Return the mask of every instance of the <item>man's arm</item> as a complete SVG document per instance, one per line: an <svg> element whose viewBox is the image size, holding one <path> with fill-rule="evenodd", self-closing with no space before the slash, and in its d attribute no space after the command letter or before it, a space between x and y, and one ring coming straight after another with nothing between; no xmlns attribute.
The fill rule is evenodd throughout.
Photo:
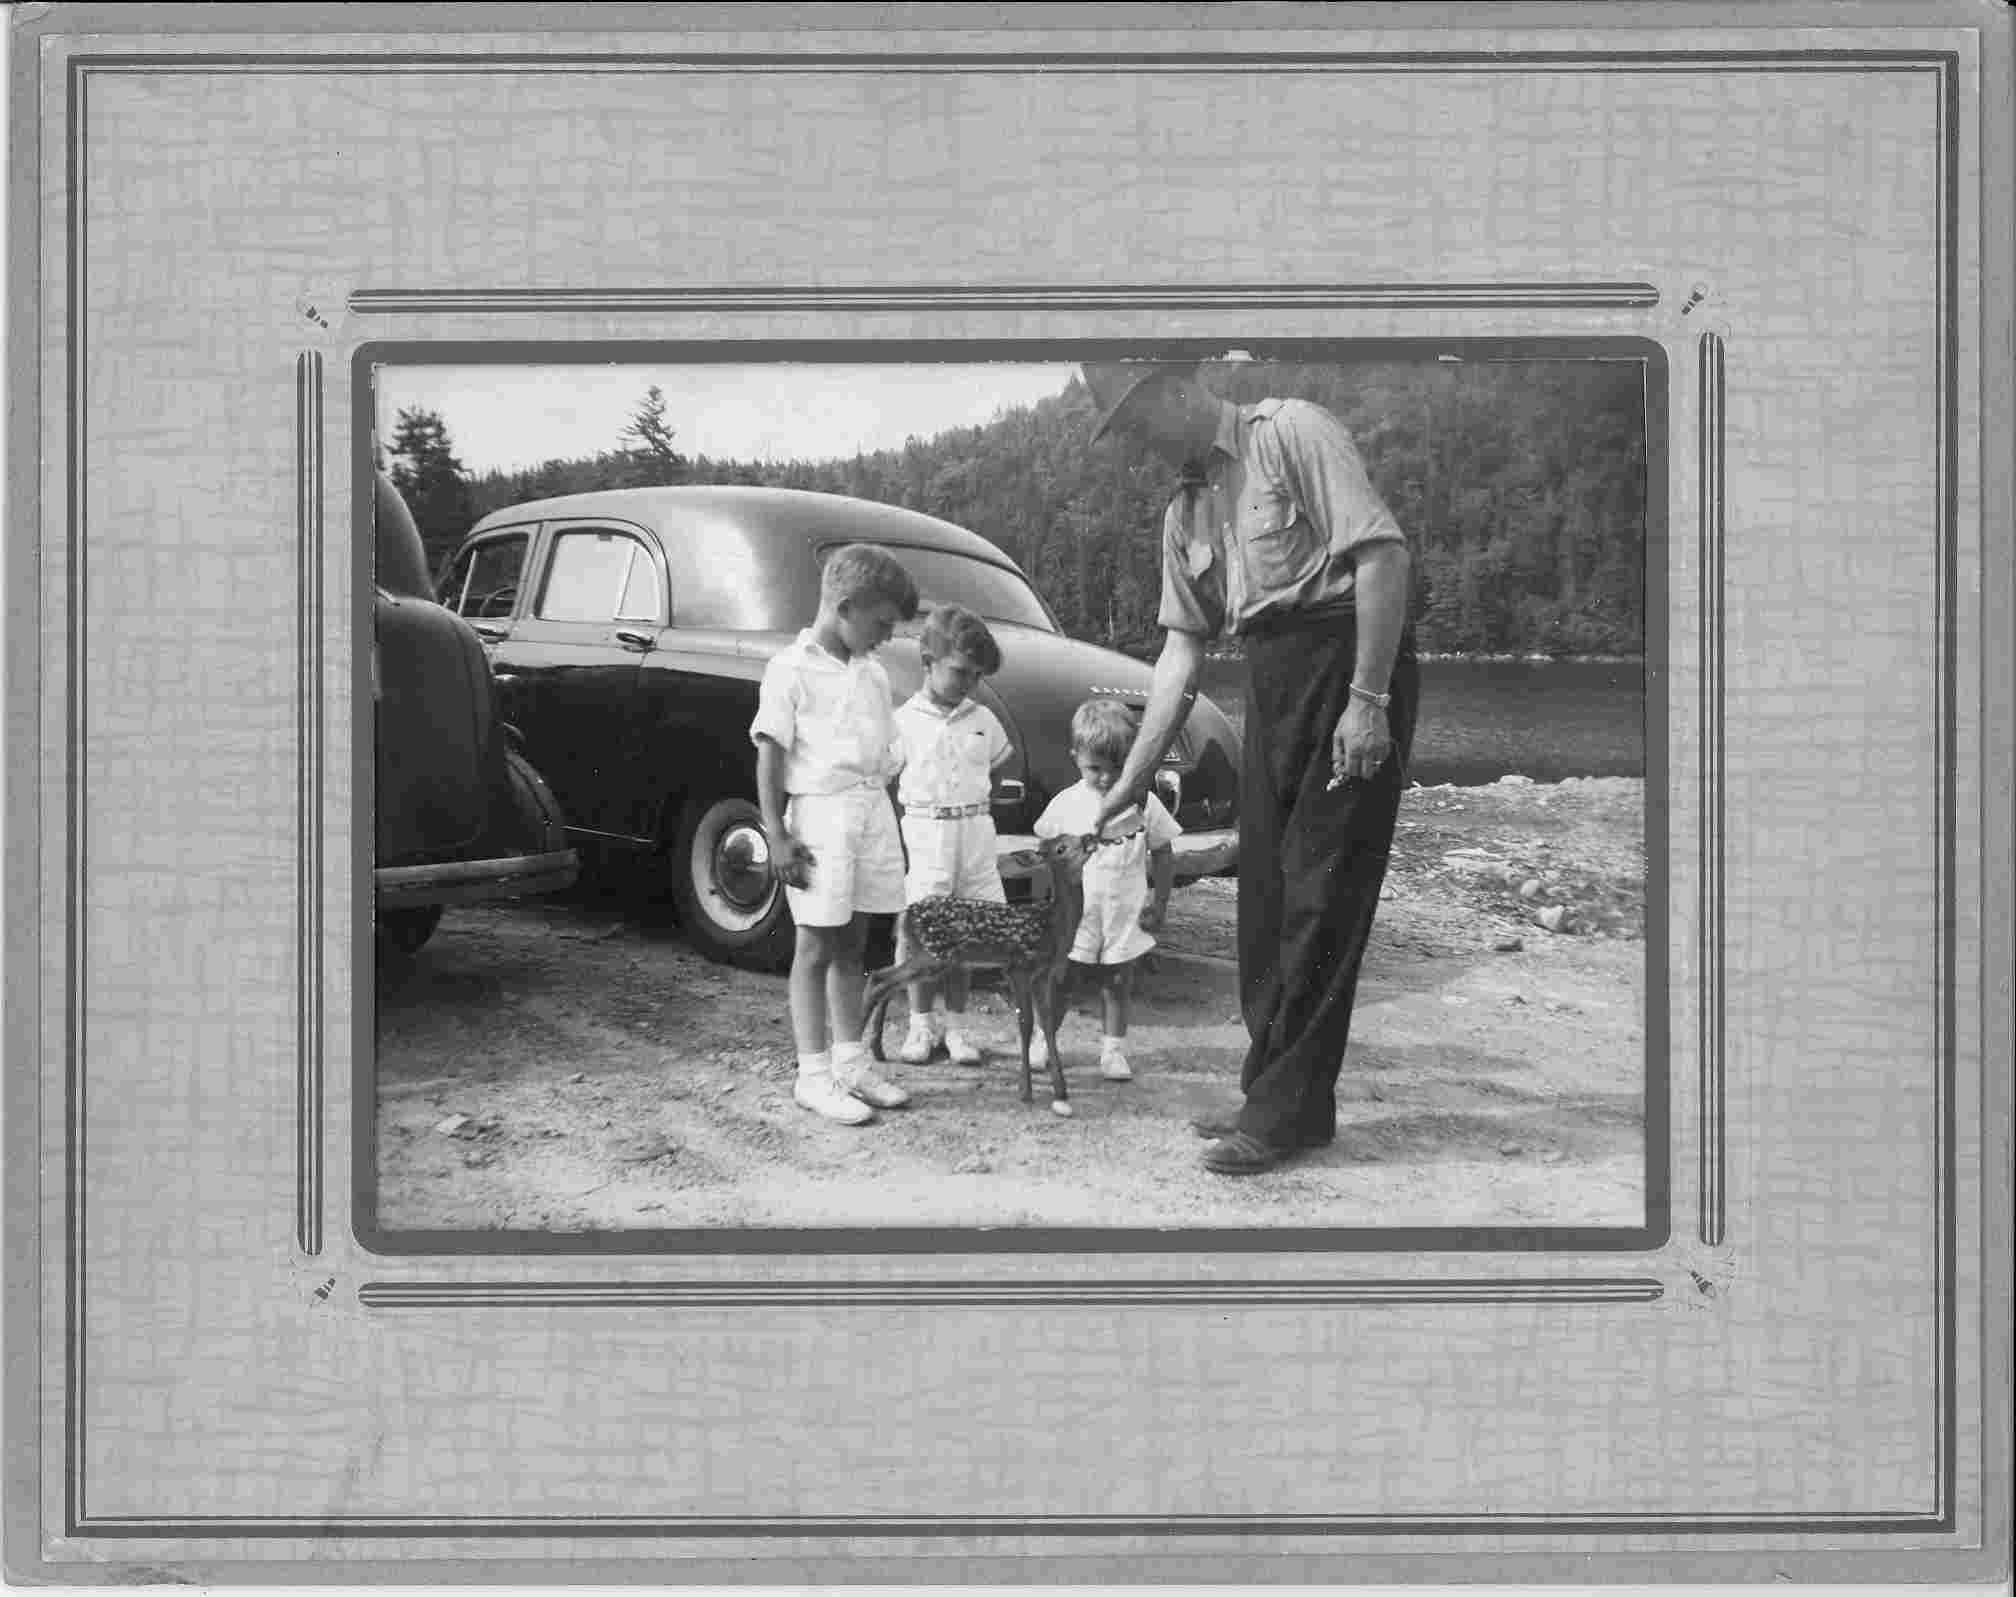
<svg viewBox="0 0 2016 1597"><path fill-rule="evenodd" d="M1386 693L1406 616L1410 556L1404 543L1389 541L1365 546L1358 555L1355 577L1356 642L1353 685L1370 693ZM1388 712L1353 693L1339 719L1332 738L1333 775L1340 779L1370 779L1393 753Z"/></svg>
<svg viewBox="0 0 2016 1597"><path fill-rule="evenodd" d="M1404 543L1390 541L1364 546L1357 558L1355 570L1356 655L1353 681L1369 692L1385 693L1405 624L1411 565L1410 552Z"/></svg>
<svg viewBox="0 0 2016 1597"><path fill-rule="evenodd" d="M1194 701L1203 658L1204 640L1199 634L1169 629L1156 665L1150 695L1137 739L1120 774L1102 805L1097 824L1100 828L1139 798L1149 779L1176 738Z"/></svg>

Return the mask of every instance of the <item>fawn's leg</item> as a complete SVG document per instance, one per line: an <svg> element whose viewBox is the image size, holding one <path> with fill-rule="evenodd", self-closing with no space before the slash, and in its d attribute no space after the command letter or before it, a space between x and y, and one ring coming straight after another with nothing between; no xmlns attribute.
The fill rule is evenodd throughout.
<svg viewBox="0 0 2016 1597"><path fill-rule="evenodd" d="M1034 1019L1034 996L1030 974L1026 971L1011 968L1007 973L1009 983L1016 1007L1020 1048L1020 1099L1026 1103L1033 1101L1032 1071L1030 1045Z"/></svg>
<svg viewBox="0 0 2016 1597"><path fill-rule="evenodd" d="M884 1061L884 1030L887 1008L895 993L913 977L932 968L934 963L928 955L918 954L898 964L868 975L864 982L861 1001L863 1020L860 1037L875 1059Z"/></svg>
<svg viewBox="0 0 2016 1597"><path fill-rule="evenodd" d="M1048 1067L1052 1086L1053 1106L1067 1113L1068 1093L1057 1035L1066 996L1066 974L1062 968L1053 967L1036 978L1039 1013L1042 1019L1048 1051Z"/></svg>

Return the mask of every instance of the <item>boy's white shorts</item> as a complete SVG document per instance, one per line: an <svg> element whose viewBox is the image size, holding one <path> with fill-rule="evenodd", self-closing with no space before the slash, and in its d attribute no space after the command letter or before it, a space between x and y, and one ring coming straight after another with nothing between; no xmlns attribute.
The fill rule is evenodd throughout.
<svg viewBox="0 0 2016 1597"><path fill-rule="evenodd" d="M996 827L990 815L940 819L905 813L900 824L909 859L904 891L907 904L935 895L946 895L1005 904L1005 892L998 872Z"/></svg>
<svg viewBox="0 0 2016 1597"><path fill-rule="evenodd" d="M786 886L787 901L796 924L808 927L838 927L848 925L856 913L895 914L904 908L904 858L893 805L883 787L859 787L834 795L794 795L787 804L785 822L792 834L812 849L816 857L809 871L809 887L801 889Z"/></svg>

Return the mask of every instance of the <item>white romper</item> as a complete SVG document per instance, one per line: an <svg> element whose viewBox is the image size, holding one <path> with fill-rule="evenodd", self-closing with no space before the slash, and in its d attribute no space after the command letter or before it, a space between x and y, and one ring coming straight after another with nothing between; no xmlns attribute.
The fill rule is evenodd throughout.
<svg viewBox="0 0 2016 1597"><path fill-rule="evenodd" d="M1122 840L1102 843L1088 859L1084 871L1084 914L1068 958L1080 964L1124 965L1155 947L1156 939L1139 924L1149 898L1148 855L1155 848L1172 844L1183 830L1152 792L1143 805L1129 808L1110 821L1103 836ZM1090 831L1105 796L1082 781L1056 795L1035 825L1036 836L1046 838Z"/></svg>

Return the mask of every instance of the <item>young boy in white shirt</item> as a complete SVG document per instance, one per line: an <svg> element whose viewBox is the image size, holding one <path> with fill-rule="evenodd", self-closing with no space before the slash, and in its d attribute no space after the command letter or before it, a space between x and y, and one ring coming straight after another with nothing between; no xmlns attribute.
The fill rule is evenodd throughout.
<svg viewBox="0 0 2016 1597"><path fill-rule="evenodd" d="M1133 1076L1125 1051L1132 972L1139 957L1154 947L1174 881L1173 843L1183 830L1152 791L1139 806L1131 806L1113 816L1083 871L1084 909L1069 957L1071 972L1094 975L1102 991L1103 1029L1099 1067L1103 1079L1125 1082ZM1114 698L1093 698L1079 705L1071 723L1071 750L1082 780L1053 798L1034 827L1039 838L1090 832L1097 825L1100 811L1135 741L1136 727L1131 713ZM1048 1053L1040 1036L1032 1039L1032 1065L1046 1062Z"/></svg>
<svg viewBox="0 0 2016 1597"><path fill-rule="evenodd" d="M823 568L820 607L812 624L766 666L751 735L757 749L757 786L773 871L784 884L797 931L788 991L798 1057L795 1102L826 1118L853 1126L873 1120L873 1109L903 1107L909 1094L872 1071L861 1039L865 915L898 913L903 906L904 861L888 785L902 761L889 680L871 654L892 635L896 622L914 617L919 601L913 580L888 551L865 543L836 550Z"/></svg>
<svg viewBox="0 0 2016 1597"><path fill-rule="evenodd" d="M919 643L926 675L922 687L895 712L905 759L897 796L902 809L902 834L909 860L904 886L905 905L939 894L1002 903L1006 901L996 862L997 836L991 813L992 772L1012 754L1012 745L997 716L971 696L980 681L1000 669L1000 647L980 616L958 606L939 606L926 617ZM953 1064L979 1065L982 1055L957 1024L965 1013L969 984L964 971L946 977L944 1000L949 1019L934 1011L934 983L920 980L909 985L911 1025L898 1057L907 1064L927 1063L941 1042ZM899 935L898 961L908 955Z"/></svg>

